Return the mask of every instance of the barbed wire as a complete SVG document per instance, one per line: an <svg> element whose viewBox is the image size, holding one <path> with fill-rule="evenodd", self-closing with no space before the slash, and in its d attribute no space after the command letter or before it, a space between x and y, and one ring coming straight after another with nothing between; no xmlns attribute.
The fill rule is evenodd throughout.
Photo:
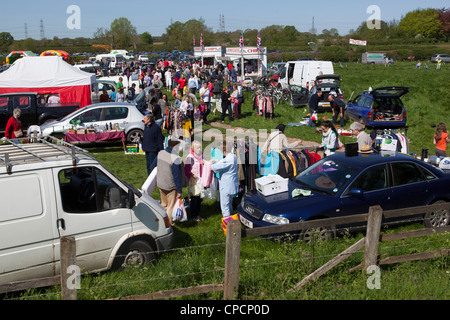
<svg viewBox="0 0 450 320"><path fill-rule="evenodd" d="M209 269L196 272L192 272L181 274L170 275L159 277L154 277L147 279L95 286L79 289L82 290L95 290L129 285L154 281L158 281L184 277L195 276L214 273L223 272L224 266L214 266L214 269ZM240 266L248 268L262 267L271 265L292 263L304 261L318 260L336 257L338 255L343 255L342 252L319 255L304 253L308 256L280 260L255 263L250 264L245 260L240 262ZM387 246L380 245L379 252L387 252L401 248L437 243L444 241L448 241L448 237L449 233L444 233L445 239L440 238L431 240L418 241L414 241L410 243L404 243ZM221 246L225 246L227 242L216 243L174 248L159 251L158 253L168 254L172 252L188 251ZM249 238L243 238L241 241L245 251L245 243L249 243L257 241L277 240L283 237L279 235ZM42 297L46 297L60 294L60 292L54 292L35 295L23 296L16 298L8 298L4 300L32 299ZM361 231L361 227L366 226L364 225L349 227L335 229L337 233L351 233L355 230ZM412 218L401 222L405 224L417 222L422 222L427 218ZM398 224L398 222L383 223L383 228L394 224ZM323 241L311 242L312 247L319 245ZM355 253L350 253L347 255L362 254L362 249ZM301 243L295 240L292 244ZM311 234L318 233L313 230ZM22 267L22 271L28 269ZM77 261L83 261L82 258Z"/></svg>

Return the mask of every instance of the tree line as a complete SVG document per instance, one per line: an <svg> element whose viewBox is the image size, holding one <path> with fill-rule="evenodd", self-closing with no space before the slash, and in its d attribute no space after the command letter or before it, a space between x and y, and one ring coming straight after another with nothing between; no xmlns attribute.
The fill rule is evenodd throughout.
<svg viewBox="0 0 450 320"><path fill-rule="evenodd" d="M256 46L258 31L262 40L262 45L271 51L278 51L286 53L306 53L310 55L332 55L333 60L346 61L352 61L352 54L358 55L362 48L349 48L349 38L365 40L370 44L371 48L395 46L395 50L404 50L397 54L401 57L415 55L411 50L418 45L427 45L448 42L450 33L450 8L443 8L439 9L430 8L411 11L399 20L388 21L379 21L380 28L376 29L367 28L367 22L362 22L356 30L352 30L346 35L340 35L337 29L325 29L320 32L313 30L302 32L298 31L294 26L271 25L259 30L251 29L222 32L214 31L206 25L203 19L191 19L185 22L176 21L168 26L165 33L159 37L152 36L149 32L137 33L136 29L128 19L124 17L116 18L111 24L109 29L98 28L91 38L60 39L58 38L37 40L33 39L16 40L7 32L0 32L0 51L5 53L15 50L29 50L35 52L40 52L50 49L57 49L64 50L70 53L81 52L103 52L105 49L93 45L106 45L112 48L128 49L136 52L145 51L169 51L173 50L192 51L194 38L198 46L200 41L200 35L203 36L204 45L238 46L239 38L243 33L245 46ZM420 56L420 51L415 54Z"/></svg>

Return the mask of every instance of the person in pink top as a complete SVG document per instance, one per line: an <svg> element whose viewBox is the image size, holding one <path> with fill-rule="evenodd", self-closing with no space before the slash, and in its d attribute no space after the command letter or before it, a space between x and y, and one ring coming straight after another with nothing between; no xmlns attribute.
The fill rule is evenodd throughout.
<svg viewBox="0 0 450 320"><path fill-rule="evenodd" d="M201 178L204 161L203 156L201 142L194 140L191 145L190 154L186 157L185 164L185 173L188 180L188 193L190 197L190 219L197 221L203 220L199 215L202 200L201 197Z"/></svg>

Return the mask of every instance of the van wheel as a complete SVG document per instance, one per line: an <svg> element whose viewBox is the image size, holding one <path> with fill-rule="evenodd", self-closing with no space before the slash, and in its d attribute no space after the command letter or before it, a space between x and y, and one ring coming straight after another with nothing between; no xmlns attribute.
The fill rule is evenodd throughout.
<svg viewBox="0 0 450 320"><path fill-rule="evenodd" d="M151 262L156 258L154 250L148 242L139 240L133 242L127 247L123 251L119 252L118 256L114 264L114 267L117 268L135 265L143 265Z"/></svg>
<svg viewBox="0 0 450 320"><path fill-rule="evenodd" d="M433 212L426 213L424 217L424 221L423 223L426 228L434 228L445 227L449 225L449 221L450 217L449 210L443 209L441 210L437 210ZM440 200L435 202L432 204L437 204L446 203L446 201Z"/></svg>

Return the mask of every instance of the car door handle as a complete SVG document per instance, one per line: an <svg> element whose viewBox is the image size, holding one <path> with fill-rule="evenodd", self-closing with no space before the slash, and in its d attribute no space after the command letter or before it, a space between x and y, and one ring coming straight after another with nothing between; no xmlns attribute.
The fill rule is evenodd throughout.
<svg viewBox="0 0 450 320"><path fill-rule="evenodd" d="M57 219L57 228L60 229L65 230L65 220L61 218L62 219Z"/></svg>

